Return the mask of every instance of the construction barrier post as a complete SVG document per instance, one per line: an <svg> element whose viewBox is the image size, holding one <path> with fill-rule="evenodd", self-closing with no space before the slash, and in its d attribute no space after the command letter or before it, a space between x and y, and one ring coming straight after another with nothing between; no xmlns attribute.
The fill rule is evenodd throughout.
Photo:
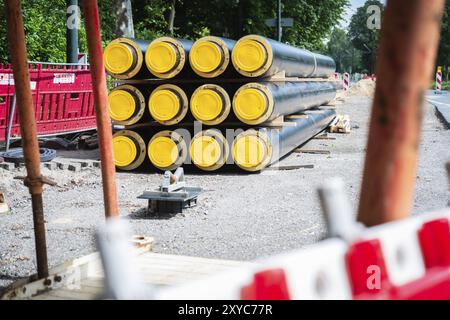
<svg viewBox="0 0 450 320"><path fill-rule="evenodd" d="M441 94L442 86L442 67L438 67L436 75L436 81L435 94Z"/></svg>
<svg viewBox="0 0 450 320"><path fill-rule="evenodd" d="M344 87L344 91L348 91L349 90L350 82L350 77L349 73L344 73L344 77L343 81Z"/></svg>

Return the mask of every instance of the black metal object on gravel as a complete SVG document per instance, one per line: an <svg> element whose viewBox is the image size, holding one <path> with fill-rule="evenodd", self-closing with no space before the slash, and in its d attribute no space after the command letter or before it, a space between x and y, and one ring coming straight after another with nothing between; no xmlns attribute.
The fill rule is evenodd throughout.
<svg viewBox="0 0 450 320"><path fill-rule="evenodd" d="M12 150L4 153L0 156L3 158L5 162L20 163L24 163L25 161L22 147L18 149ZM41 162L48 162L53 160L56 156L57 155L56 150L52 149L45 148L41 148L39 149L40 153L40 158Z"/></svg>

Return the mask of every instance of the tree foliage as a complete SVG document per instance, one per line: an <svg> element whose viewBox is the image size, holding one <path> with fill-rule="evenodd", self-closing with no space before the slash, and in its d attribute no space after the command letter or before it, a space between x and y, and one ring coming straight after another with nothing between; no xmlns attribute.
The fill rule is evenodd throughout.
<svg viewBox="0 0 450 320"><path fill-rule="evenodd" d="M276 17L276 0L175 0L175 34L180 37L192 39L209 34L227 37L236 39L246 34L254 33L274 38L276 30L265 25L265 19ZM283 41L310 49L325 49L324 40L330 33L333 27L340 18L349 0L282 0L282 16L294 18L294 27L283 29ZM145 30L156 31L156 35L165 34L168 28L167 19L171 5L171 1L153 0L133 1L136 20L140 23L138 30L141 34ZM141 19L142 16L148 17L151 9L153 13L150 20Z"/></svg>
<svg viewBox="0 0 450 320"><path fill-rule="evenodd" d="M437 64L444 67L444 76L447 80L450 78L449 74L450 62L450 1L448 0L446 2L444 14L443 19L441 35L441 39L438 53Z"/></svg>
<svg viewBox="0 0 450 320"><path fill-rule="evenodd" d="M246 34L253 33L275 38L275 28L270 28L265 25L265 20L276 16L276 0L175 0L174 36L191 39L210 34L236 39ZM66 0L21 0L23 11L28 51L30 60L61 62L65 62L66 42L66 31L65 27L66 15ZM337 23L349 0L282 0L282 16L294 18L294 27L283 29L283 41L295 45L314 50L325 50L326 46L324 41L329 35L333 27ZM149 39L169 34L168 18L170 13L172 1L164 0L132 0L133 15L136 37L145 39ZM115 29L116 19L114 7L114 0L100 0L99 5L103 40L105 44L115 38ZM0 40L4 44L0 48L0 62L9 62L6 35L7 29L3 27L0 31ZM79 41L80 51L85 53L86 49L85 31L81 23ZM6 21L3 1L0 1L0 24L6 27Z"/></svg>
<svg viewBox="0 0 450 320"><path fill-rule="evenodd" d="M336 62L337 72L343 73L346 72L352 73L357 72L362 72L361 59L361 51L355 49L348 36L347 32L344 30L339 28L335 28L332 33L329 40L328 45L328 53Z"/></svg>
<svg viewBox="0 0 450 320"><path fill-rule="evenodd" d="M370 29L367 24L370 15L367 11L369 6L375 5L384 10L384 6L379 0L368 0L362 7L358 8L356 14L353 15L349 26L349 37L354 47L362 52L362 67L366 73L374 73L380 33L378 29Z"/></svg>

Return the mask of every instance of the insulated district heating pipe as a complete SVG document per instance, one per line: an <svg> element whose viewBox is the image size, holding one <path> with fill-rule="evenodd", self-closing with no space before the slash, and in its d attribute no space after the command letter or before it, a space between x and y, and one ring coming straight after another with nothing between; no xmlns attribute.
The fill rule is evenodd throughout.
<svg viewBox="0 0 450 320"><path fill-rule="evenodd" d="M209 130L204 130L198 133L193 137L189 147L191 162L200 169L206 171L214 171L219 169L226 164L227 160L229 157L229 145L224 135L219 130L213 129L207 129Z"/></svg>
<svg viewBox="0 0 450 320"><path fill-rule="evenodd" d="M178 76L183 76L190 75L192 72L187 61L193 42L190 40L178 39L170 37L161 37L152 41L148 47L145 54L145 62L148 69L154 76L163 79L169 79Z"/></svg>
<svg viewBox="0 0 450 320"><path fill-rule="evenodd" d="M206 125L212 126L213 125L217 125L225 121L228 117L231 110L231 103L230 92L234 93L237 88L229 85L223 86L215 84L205 84L196 89L191 96L190 103L190 109L193 116L196 120Z"/></svg>
<svg viewBox="0 0 450 320"><path fill-rule="evenodd" d="M212 171L217 170L226 164L230 154L230 148L224 135L218 129L208 129L199 132L193 136L187 149L189 141L176 132L170 131L161 131L152 136L152 132L129 130L122 130L115 133L113 138L114 160L117 169L125 171L131 171L145 166L150 163L155 167L162 170L172 170L182 165L188 164L187 152L189 150L190 162L200 169L206 171ZM146 142L148 142L148 151Z"/></svg>
<svg viewBox="0 0 450 320"><path fill-rule="evenodd" d="M236 41L224 38L212 36L207 36L199 39L192 46L189 56L189 60L192 70L198 75L205 78L213 78L221 76L227 76L234 77L239 75L235 70L231 62L231 53L235 45Z"/></svg>
<svg viewBox="0 0 450 320"><path fill-rule="evenodd" d="M235 94L233 100L233 110L237 118L244 123L251 125L258 125L285 115L295 114L301 111L326 104L335 98L337 85L333 82L323 81L317 81L315 82L299 82L273 83L267 82L246 84L239 88Z"/></svg>
<svg viewBox="0 0 450 320"><path fill-rule="evenodd" d="M144 56L150 41L127 38L117 38L108 44L104 50L103 56L106 70L112 77L123 80L130 79L138 79L147 78L151 76L144 63Z"/></svg>
<svg viewBox="0 0 450 320"><path fill-rule="evenodd" d="M245 77L266 77L271 76L284 71L286 77L317 78L326 78L334 74L336 66L334 60L327 56L301 49L270 39L256 35L249 35L243 37L236 43L232 52L232 62L236 70Z"/></svg>
<svg viewBox="0 0 450 320"><path fill-rule="evenodd" d="M327 128L336 115L335 109L322 109L321 110L305 111L305 117L294 119L291 122L295 122L295 126L286 126L281 129L275 128L262 128L250 129L239 134L234 140L232 148L233 159L237 166L246 171L253 172L260 171L278 160L322 131Z"/></svg>
<svg viewBox="0 0 450 320"><path fill-rule="evenodd" d="M125 171L131 171L136 169L143 165L146 159L146 144L142 136L138 133L134 131L130 130L122 130L115 133L113 137L113 143L114 161L116 168Z"/></svg>
<svg viewBox="0 0 450 320"><path fill-rule="evenodd" d="M132 125L138 123L143 118L146 113L146 101L149 99L144 96L145 92L136 86L126 84L128 85L121 85L116 87L110 91L108 97L110 118L114 124L125 125Z"/></svg>
<svg viewBox="0 0 450 320"><path fill-rule="evenodd" d="M147 149L147 155L152 165L156 168L164 171L169 170L173 170L185 164L188 153L188 146L185 137L175 131L167 130L156 133L150 140Z"/></svg>
<svg viewBox="0 0 450 320"><path fill-rule="evenodd" d="M143 120L150 118L150 117L159 123L167 126L176 124L182 121L187 115L189 106L188 97L185 91L176 85L170 84L165 84L157 86L146 87L129 85L116 86L109 94L109 111L111 119L115 124L126 125L132 125Z"/></svg>

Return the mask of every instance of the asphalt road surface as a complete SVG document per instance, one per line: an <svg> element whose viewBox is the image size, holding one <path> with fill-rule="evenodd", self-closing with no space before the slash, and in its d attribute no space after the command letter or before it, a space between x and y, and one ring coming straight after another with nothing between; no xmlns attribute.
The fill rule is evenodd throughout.
<svg viewBox="0 0 450 320"><path fill-rule="evenodd" d="M426 98L430 103L434 105L438 114L441 118L445 125L449 128L450 128L450 92L448 91L443 91L439 94L437 94L433 91L429 91L426 96Z"/></svg>

